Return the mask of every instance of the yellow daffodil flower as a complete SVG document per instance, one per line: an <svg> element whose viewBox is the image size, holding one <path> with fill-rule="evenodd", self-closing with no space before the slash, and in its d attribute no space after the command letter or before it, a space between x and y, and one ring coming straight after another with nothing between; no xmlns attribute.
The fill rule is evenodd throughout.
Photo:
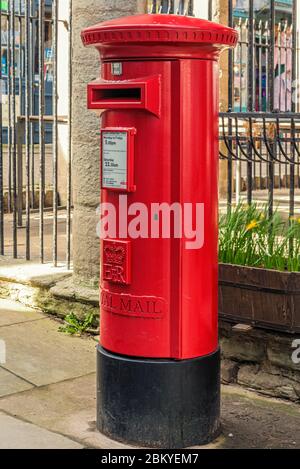
<svg viewBox="0 0 300 469"><path fill-rule="evenodd" d="M258 222L256 220L252 220L250 224L247 225L246 230L247 231L249 231L257 227L258 226Z"/></svg>

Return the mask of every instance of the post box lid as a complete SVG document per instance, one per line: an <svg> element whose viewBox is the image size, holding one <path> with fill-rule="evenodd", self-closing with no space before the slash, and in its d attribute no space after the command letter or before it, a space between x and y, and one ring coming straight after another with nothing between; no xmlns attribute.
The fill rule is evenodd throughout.
<svg viewBox="0 0 300 469"><path fill-rule="evenodd" d="M128 50L129 44L136 45L166 45L171 44L176 46L180 45L186 47L210 45L210 50L219 51L227 47L235 47L238 40L238 33L234 29L209 21L192 17L176 15L156 14L147 14L125 17L105 22L87 28L82 31L82 40L85 46L93 45L99 49L101 49L120 44L126 45Z"/></svg>

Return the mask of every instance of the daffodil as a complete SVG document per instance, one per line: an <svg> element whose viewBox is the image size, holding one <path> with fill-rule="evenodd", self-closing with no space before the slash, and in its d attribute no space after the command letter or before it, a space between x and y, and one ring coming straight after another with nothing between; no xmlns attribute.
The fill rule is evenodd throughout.
<svg viewBox="0 0 300 469"><path fill-rule="evenodd" d="M256 228L257 226L258 228L258 222L256 220L252 220L250 224L247 225L246 230L246 231L250 231Z"/></svg>

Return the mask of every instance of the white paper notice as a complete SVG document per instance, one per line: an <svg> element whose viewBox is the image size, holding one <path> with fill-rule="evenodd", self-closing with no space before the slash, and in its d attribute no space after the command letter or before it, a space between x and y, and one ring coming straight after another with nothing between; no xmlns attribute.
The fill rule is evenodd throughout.
<svg viewBox="0 0 300 469"><path fill-rule="evenodd" d="M127 189L127 141L128 137L127 132L107 131L102 133L102 188L123 189Z"/></svg>

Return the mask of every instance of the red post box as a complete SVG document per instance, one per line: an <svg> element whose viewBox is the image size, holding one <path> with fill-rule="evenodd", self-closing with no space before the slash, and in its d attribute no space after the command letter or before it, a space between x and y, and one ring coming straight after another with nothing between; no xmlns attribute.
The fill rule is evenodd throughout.
<svg viewBox="0 0 300 469"><path fill-rule="evenodd" d="M107 435L118 440L157 447L172 448L203 444L213 439L219 433L220 401L220 354L218 344L218 118L219 56L222 49L236 46L237 33L232 29L200 19L171 15L141 15L106 22L82 31L83 44L97 47L101 57L101 78L88 85L88 107L102 112L101 127L101 324L101 337L98 352L98 429Z"/></svg>

